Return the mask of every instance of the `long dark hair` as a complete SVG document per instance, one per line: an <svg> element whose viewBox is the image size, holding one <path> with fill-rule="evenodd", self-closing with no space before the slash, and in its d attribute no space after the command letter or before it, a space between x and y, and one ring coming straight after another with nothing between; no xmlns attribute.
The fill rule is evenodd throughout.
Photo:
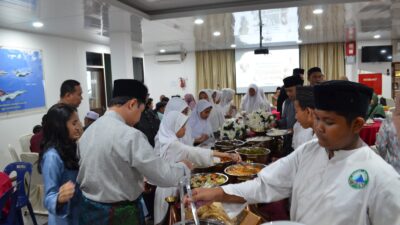
<svg viewBox="0 0 400 225"><path fill-rule="evenodd" d="M41 162L45 153L51 148L55 148L58 153L63 161L65 166L67 169L76 170L79 168L79 160L77 154L77 145L75 141L70 139L67 124L68 121L76 110L77 109L73 107L65 104L56 104L49 109L45 123L43 127L43 139L41 143L41 152L39 155L38 169L41 174Z"/></svg>

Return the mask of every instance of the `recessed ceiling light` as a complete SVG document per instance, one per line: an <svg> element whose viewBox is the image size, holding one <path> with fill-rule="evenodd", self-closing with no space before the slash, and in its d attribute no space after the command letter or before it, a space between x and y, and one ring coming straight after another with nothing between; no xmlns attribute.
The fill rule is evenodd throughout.
<svg viewBox="0 0 400 225"><path fill-rule="evenodd" d="M313 12L313 14L322 14L323 13L323 9L317 8L319 9L314 9Z"/></svg>
<svg viewBox="0 0 400 225"><path fill-rule="evenodd" d="M380 52L381 54L385 54L387 51L384 49L383 48Z"/></svg>
<svg viewBox="0 0 400 225"><path fill-rule="evenodd" d="M204 23L204 20L200 18L197 19L193 22L198 25L200 25Z"/></svg>
<svg viewBox="0 0 400 225"><path fill-rule="evenodd" d="M392 56L387 56L387 59L392 59Z"/></svg>
<svg viewBox="0 0 400 225"><path fill-rule="evenodd" d="M297 40L298 45L299 44L303 42L302 40Z"/></svg>
<svg viewBox="0 0 400 225"><path fill-rule="evenodd" d="M159 52L161 53L165 53L167 51L164 49L160 49Z"/></svg>
<svg viewBox="0 0 400 225"><path fill-rule="evenodd" d="M381 38L381 35L378 34L373 36L375 38L373 39L377 39Z"/></svg>
<svg viewBox="0 0 400 225"><path fill-rule="evenodd" d="M220 36L222 34L218 31L216 31L212 33L214 34L212 35L216 36Z"/></svg>
<svg viewBox="0 0 400 225"><path fill-rule="evenodd" d="M229 47L234 48L236 48L236 46L237 45L233 44Z"/></svg>
<svg viewBox="0 0 400 225"><path fill-rule="evenodd" d="M42 22L38 21L35 22L34 23L33 21L32 26L36 28L40 28L44 26L44 24Z"/></svg>
<svg viewBox="0 0 400 225"><path fill-rule="evenodd" d="M314 27L311 25L307 25L303 27L305 28L303 29L310 30Z"/></svg>

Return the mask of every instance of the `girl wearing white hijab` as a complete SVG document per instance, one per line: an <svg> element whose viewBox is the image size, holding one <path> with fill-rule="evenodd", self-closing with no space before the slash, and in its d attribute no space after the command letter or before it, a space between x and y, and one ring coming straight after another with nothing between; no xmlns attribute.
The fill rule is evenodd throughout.
<svg viewBox="0 0 400 225"><path fill-rule="evenodd" d="M165 114L165 115L155 140L155 150L160 156L162 158L170 162L178 162L184 160L189 160L194 163L198 167L208 167L214 165L213 157L227 157L240 162L240 155L236 154L223 153L207 149L185 145L178 140L185 135L185 125L188 117L181 113L176 111L172 111ZM165 202L165 198L171 196L177 196L177 187L157 187L155 195L154 206L154 220L155 224L160 223L165 216L169 205Z"/></svg>
<svg viewBox="0 0 400 225"><path fill-rule="evenodd" d="M206 100L213 104L214 103L212 97L212 91L209 89L201 89L199 92L198 99L201 100Z"/></svg>
<svg viewBox="0 0 400 225"><path fill-rule="evenodd" d="M271 111L271 109L269 105L261 96L258 89L257 85L253 84L251 84L248 89L247 93L246 94L243 98L241 104L241 109L242 111L246 111L248 114L261 109L267 111Z"/></svg>
<svg viewBox="0 0 400 225"><path fill-rule="evenodd" d="M189 107L186 101L180 98L176 98L173 98L167 103L164 114L168 114L169 112L176 111L180 112L187 116L189 116ZM180 138L180 141L185 144L188 145L193 146L194 142L194 138L192 138L190 125L189 127L188 125L186 128L186 131L184 137Z"/></svg>
<svg viewBox="0 0 400 225"><path fill-rule="evenodd" d="M213 132L214 133L219 132L219 129L223 124L225 120L225 114L221 105L220 106L222 92L217 90L214 90L212 96L213 102L214 100L213 108L210 115L210 121Z"/></svg>
<svg viewBox="0 0 400 225"><path fill-rule="evenodd" d="M226 118L231 118L235 116L236 114L236 107L233 105L232 104L233 98L235 94L235 92L233 89L229 88L225 88L221 90L223 91L222 92L220 106L222 107L224 114Z"/></svg>
<svg viewBox="0 0 400 225"><path fill-rule="evenodd" d="M209 117L213 107L211 103L209 101L202 99L203 100L199 100L196 106L189 119L188 124L191 128L192 136L195 140L194 143L196 144L200 144L205 142L210 139L210 142L213 138L213 133L211 125L209 119Z"/></svg>

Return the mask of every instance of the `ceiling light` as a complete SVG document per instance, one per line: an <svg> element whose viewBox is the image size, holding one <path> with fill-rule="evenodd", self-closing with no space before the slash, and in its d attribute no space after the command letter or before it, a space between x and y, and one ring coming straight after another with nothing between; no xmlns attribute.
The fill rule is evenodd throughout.
<svg viewBox="0 0 400 225"><path fill-rule="evenodd" d="M193 22L198 25L200 25L204 23L204 20L200 18L197 19Z"/></svg>
<svg viewBox="0 0 400 225"><path fill-rule="evenodd" d="M40 28L44 26L44 24L42 22L38 21L35 22L34 23L33 21L32 26L36 28Z"/></svg>
<svg viewBox="0 0 400 225"><path fill-rule="evenodd" d="M160 49L159 52L161 53L165 53L167 51L164 49Z"/></svg>
<svg viewBox="0 0 400 225"><path fill-rule="evenodd" d="M299 44L303 42L302 40L297 40L298 45Z"/></svg>
<svg viewBox="0 0 400 225"><path fill-rule="evenodd" d="M320 9L315 9L313 10L313 14L322 14L323 13L323 9L322 9L318 8Z"/></svg>
<svg viewBox="0 0 400 225"><path fill-rule="evenodd" d="M234 48L236 48L236 46L237 45L233 44L229 47Z"/></svg>
<svg viewBox="0 0 400 225"><path fill-rule="evenodd" d="M218 31L216 31L212 34L215 36L220 36L222 34Z"/></svg>
<svg viewBox="0 0 400 225"><path fill-rule="evenodd" d="M380 52L381 54L385 54L387 51L384 49L383 48Z"/></svg>
<svg viewBox="0 0 400 225"><path fill-rule="evenodd" d="M381 35L378 34L373 36L375 38L373 39L377 39L381 38Z"/></svg>
<svg viewBox="0 0 400 225"><path fill-rule="evenodd" d="M306 25L304 28L304 29L309 30L310 30L314 27L311 25Z"/></svg>
<svg viewBox="0 0 400 225"><path fill-rule="evenodd" d="M387 59L392 59L392 56L387 56Z"/></svg>

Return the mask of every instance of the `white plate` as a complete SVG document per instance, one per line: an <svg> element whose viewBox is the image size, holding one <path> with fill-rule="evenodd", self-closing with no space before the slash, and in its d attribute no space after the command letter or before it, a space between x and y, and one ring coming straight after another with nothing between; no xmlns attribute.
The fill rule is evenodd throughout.
<svg viewBox="0 0 400 225"><path fill-rule="evenodd" d="M367 119L366 124L373 124L375 122L371 119Z"/></svg>
<svg viewBox="0 0 400 225"><path fill-rule="evenodd" d="M221 162L221 158L217 157L213 157L213 160L214 164L217 164Z"/></svg>
<svg viewBox="0 0 400 225"><path fill-rule="evenodd" d="M256 136L258 137L247 138L246 141L249 142L262 142L271 140L271 138L266 136Z"/></svg>
<svg viewBox="0 0 400 225"><path fill-rule="evenodd" d="M272 221L274 222L269 222L261 224L262 225L305 225L305 224L289 221Z"/></svg>
<svg viewBox="0 0 400 225"><path fill-rule="evenodd" d="M283 136L290 133L289 130L281 129L271 129L271 130L267 132L267 136L275 137L276 136Z"/></svg>

